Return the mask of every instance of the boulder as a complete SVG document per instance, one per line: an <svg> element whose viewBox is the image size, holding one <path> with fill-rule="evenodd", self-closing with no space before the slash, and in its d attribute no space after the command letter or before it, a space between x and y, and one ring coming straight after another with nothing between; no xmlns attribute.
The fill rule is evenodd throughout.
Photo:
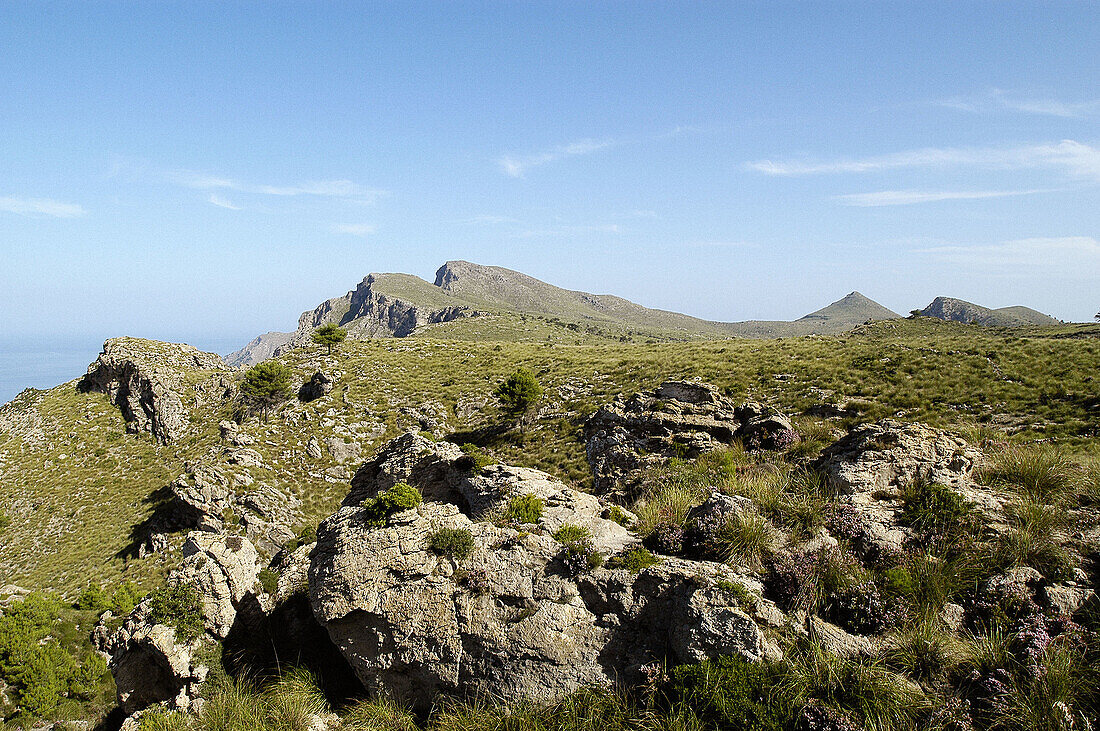
<svg viewBox="0 0 1100 731"><path fill-rule="evenodd" d="M300 388L298 394L299 400L304 403L316 400L327 395L332 391L333 385L332 380L321 371L316 371Z"/></svg>
<svg viewBox="0 0 1100 731"><path fill-rule="evenodd" d="M669 381L662 384L653 392L639 393L624 401L619 399L601 408L585 424L586 454L593 473L595 492L601 495L611 495L624 502L634 496L637 476L647 468L663 464L671 457L691 457L728 446L736 440L751 449L782 449L796 442L799 437L788 419L756 403L736 405L712 385L693 382Z"/></svg>
<svg viewBox="0 0 1100 731"><path fill-rule="evenodd" d="M185 434L189 427L189 406L184 400L194 400L195 392L188 393L187 377L195 371L223 371L227 367L218 355L200 351L189 345L164 343L134 338L116 338L105 341L102 351L78 385L80 391L106 393L112 402L120 408L130 433L149 432L158 442L167 443ZM229 389L229 382L225 380L224 387Z"/></svg>
<svg viewBox="0 0 1100 731"><path fill-rule="evenodd" d="M742 579L730 567L716 563L668 558L635 574L623 568L577 566L566 560L571 550L551 536L565 524L585 527L589 536L575 550L612 556L637 547L638 539L617 523L601 517L606 508L596 497L574 491L540 471L501 465L486 466L479 475L462 469L464 455L455 447L407 434L389 443L356 474L355 487L339 511L321 523L309 567L309 593L314 613L367 690L386 694L425 710L441 695L553 702L583 687L638 680L640 667L656 660L677 664L721 654L734 654L752 661L779 655L760 627L771 604L762 598L749 610L719 586ZM373 525L363 501L401 480L419 487L427 500L416 509L396 513L383 525ZM481 516L499 516L510 497L528 494L541 498L545 508L537 523L520 527L476 520ZM431 535L444 528L470 531L474 549L462 560L438 554L428 548Z"/></svg>
<svg viewBox="0 0 1100 731"><path fill-rule="evenodd" d="M260 568L257 551L247 539L239 536L229 536L200 532L189 533L182 550L183 562L170 578L170 583L183 583L195 587L202 601L205 628L216 637L225 638L234 624L239 603L249 594L258 591L257 580Z"/></svg>

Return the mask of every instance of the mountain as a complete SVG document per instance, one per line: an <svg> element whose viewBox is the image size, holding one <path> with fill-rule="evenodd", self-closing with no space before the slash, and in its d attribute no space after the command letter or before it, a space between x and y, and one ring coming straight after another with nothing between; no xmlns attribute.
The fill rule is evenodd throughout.
<svg viewBox="0 0 1100 731"><path fill-rule="evenodd" d="M504 340L544 340L579 335L616 340L672 340L739 337L766 338L843 332L869 320L898 318L897 314L856 292L796 321L751 321L736 323L713 322L670 311L648 308L613 295L600 295L560 288L511 269L451 260L439 268L432 283L406 273L371 273L344 296L330 299L301 315L295 333L266 333L226 358L231 365L249 365L309 343L313 329L331 322L347 329L352 339L425 335L443 339Z"/></svg>
<svg viewBox="0 0 1100 731"><path fill-rule="evenodd" d="M920 315L949 321L995 327L1018 327L1030 325L1059 325L1061 321L1029 308L1021 306L1015 306L996 309L992 309L958 299L947 297L937 297L925 308L919 311Z"/></svg>

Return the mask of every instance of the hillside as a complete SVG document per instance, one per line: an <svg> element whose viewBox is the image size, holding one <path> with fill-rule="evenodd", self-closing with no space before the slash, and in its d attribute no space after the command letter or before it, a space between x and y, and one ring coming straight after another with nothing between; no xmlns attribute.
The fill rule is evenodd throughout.
<svg viewBox="0 0 1100 731"><path fill-rule="evenodd" d="M936 298L925 308L918 313L923 316L969 324L974 324L991 327L1020 327L1029 325L1046 326L1063 324L1059 320L1024 306L1014 306L996 309L991 309L962 300L942 296Z"/></svg>
<svg viewBox="0 0 1100 731"><path fill-rule="evenodd" d="M767 338L839 333L870 320L898 318L897 314L855 292L794 322L777 321L713 322L674 312L647 308L614 295L599 295L563 289L510 269L451 260L439 268L433 284L409 274L369 274L358 286L341 297L330 299L301 315L295 333L267 333L226 358L231 365L248 365L309 343L311 331L322 324L333 323L348 329L350 338L406 337L430 332L431 338L522 340L576 341L577 334L616 341L675 341L729 337Z"/></svg>

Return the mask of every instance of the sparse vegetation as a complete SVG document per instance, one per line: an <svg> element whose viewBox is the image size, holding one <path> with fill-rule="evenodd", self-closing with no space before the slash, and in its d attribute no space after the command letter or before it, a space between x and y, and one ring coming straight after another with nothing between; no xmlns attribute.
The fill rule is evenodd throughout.
<svg viewBox="0 0 1100 731"><path fill-rule="evenodd" d="M661 560L651 552L644 548L633 548L621 554L613 556L606 564L611 568L621 568L626 569L633 573L637 573L645 569L658 564Z"/></svg>
<svg viewBox="0 0 1100 731"><path fill-rule="evenodd" d="M406 483L397 483L381 494L374 498L364 501L361 506L368 522L373 525L384 525L390 516L402 511L415 508L423 502L423 498L420 492Z"/></svg>
<svg viewBox="0 0 1100 731"><path fill-rule="evenodd" d="M508 519L518 524L536 524L541 518L545 507L542 499L532 494L525 494L511 499L508 504L507 513Z"/></svg>
<svg viewBox="0 0 1100 731"><path fill-rule="evenodd" d="M458 528L442 528L430 534L428 542L430 550L438 554L460 561L468 557L474 549L474 539L470 530Z"/></svg>
<svg viewBox="0 0 1100 731"><path fill-rule="evenodd" d="M155 623L169 626L174 629L181 640L188 642L199 636L203 630L203 611L200 598L194 587L188 584L177 584L159 588L150 595L150 617Z"/></svg>

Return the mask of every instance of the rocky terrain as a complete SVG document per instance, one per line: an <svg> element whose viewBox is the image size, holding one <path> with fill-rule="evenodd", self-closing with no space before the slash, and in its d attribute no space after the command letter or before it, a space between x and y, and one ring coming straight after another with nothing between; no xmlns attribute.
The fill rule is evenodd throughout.
<svg viewBox="0 0 1100 731"><path fill-rule="evenodd" d="M937 297L926 307L918 312L923 316L969 324L997 327L1049 326L1061 324L1059 320L1026 307L1019 306L991 309L958 299L947 297Z"/></svg>
<svg viewBox="0 0 1100 731"><path fill-rule="evenodd" d="M570 346L385 339L345 343L332 354L305 343L279 356L292 372L292 395L265 419L243 407L240 372L190 347L130 339L110 340L84 378L46 392L29 392L0 409L0 475L4 512L0 636L37 590L63 591L110 671L93 688L109 688L130 729L169 711L202 728L225 700L225 677L284 671L288 658L311 670L332 699L389 698L429 725L446 705L489 698L502 709L559 708L589 694L624 693L624 713L681 714L706 728L733 723L701 699L718 688L682 684L720 682L724 697L768 698L737 713L770 714L777 728L997 728L1024 712L1062 718L1054 728L1085 728L1096 720L1100 473L1094 458L1098 403L1085 376L1100 360L1091 329L1009 340L951 323L898 320L864 327L840 340ZM495 407L495 385L520 365L536 373L544 393L522 421L504 417ZM9 671L13 640L0 639L4 717L26 723L27 681ZM73 718L95 693L74 679L46 717ZM862 693L878 693L873 704L828 684L831 672ZM44 648L75 631L53 629L27 645ZM314 722L333 728L353 721L318 710Z"/></svg>

